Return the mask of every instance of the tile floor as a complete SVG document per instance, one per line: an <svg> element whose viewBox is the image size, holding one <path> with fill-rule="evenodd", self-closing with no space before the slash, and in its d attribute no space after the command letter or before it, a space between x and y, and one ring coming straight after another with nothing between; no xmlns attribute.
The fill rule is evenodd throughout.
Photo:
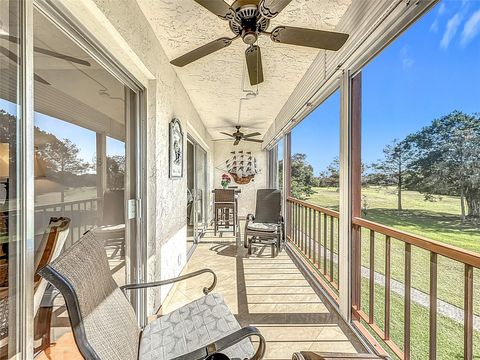
<svg viewBox="0 0 480 360"><path fill-rule="evenodd" d="M258 248L249 258L242 247L238 251L231 233L224 233L222 237L215 237L210 229L195 249L183 273L207 267L212 269L217 275L218 279L217 287L214 291L222 295L242 326L252 325L258 327L267 340L266 359L290 359L294 351L308 350L326 352L354 353L365 351L360 343L328 303L310 285L287 254L283 251L275 258L271 258L270 247ZM51 348L39 355L36 359L82 359L76 348L71 332L67 313L61 298L54 310L52 335L55 342ZM195 278L179 283L173 287L163 305L161 311L166 313L202 296L202 287L210 285L211 275L206 274L199 278ZM123 282L123 261L117 247L107 248L113 274L119 283Z"/></svg>
<svg viewBox="0 0 480 360"><path fill-rule="evenodd" d="M252 325L258 327L267 340L266 359L291 359L293 351L308 350L326 352L354 353L364 351L364 349L339 316L323 298L316 293L286 252L281 252L277 258L271 258L270 247L260 248L249 258L242 246L237 252L234 238L228 235L221 237L213 237L213 233L207 232L193 253L183 273L189 272L207 267L213 270L218 276L217 288L213 291L222 295L242 326ZM178 284L173 287L161 310L163 313L167 313L201 296L203 287L210 285L211 275L206 274L199 278L193 278Z"/></svg>

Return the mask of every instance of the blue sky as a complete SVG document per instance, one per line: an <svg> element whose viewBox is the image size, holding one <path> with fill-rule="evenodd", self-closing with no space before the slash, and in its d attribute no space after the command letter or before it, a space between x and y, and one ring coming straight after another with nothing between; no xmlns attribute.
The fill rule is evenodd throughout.
<svg viewBox="0 0 480 360"><path fill-rule="evenodd" d="M363 69L362 134L362 156L364 163L368 164L380 158L384 146L396 138L400 139L428 124L434 119L456 109L469 113L480 111L480 0L443 0L398 38ZM340 105L339 92L337 91L293 130L292 153L301 152L307 154L308 161L314 166L315 175L324 169L339 153L339 123ZM68 138L81 148L80 157L91 162L95 152L95 135L92 131L40 114L36 113L36 125L61 139ZM112 155L123 154L124 144L109 138L107 142L108 153ZM9 109L13 113L12 104L0 99L0 107Z"/></svg>
<svg viewBox="0 0 480 360"><path fill-rule="evenodd" d="M362 102L362 159L367 164L380 158L384 146L396 138L400 139L430 123L434 119L457 109L467 113L480 112L480 0L463 1L459 0L442 1L420 19L365 67L362 76L363 93ZM339 98L337 92L293 130L292 153L299 152L306 153L317 174L326 167L339 152Z"/></svg>

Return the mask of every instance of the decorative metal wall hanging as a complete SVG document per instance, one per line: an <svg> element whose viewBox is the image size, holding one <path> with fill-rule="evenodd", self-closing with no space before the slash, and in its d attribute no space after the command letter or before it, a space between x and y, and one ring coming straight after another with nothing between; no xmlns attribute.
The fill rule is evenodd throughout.
<svg viewBox="0 0 480 360"><path fill-rule="evenodd" d="M170 178L183 178L183 166L184 150L183 141L184 137L180 121L175 118L169 123L169 174Z"/></svg>

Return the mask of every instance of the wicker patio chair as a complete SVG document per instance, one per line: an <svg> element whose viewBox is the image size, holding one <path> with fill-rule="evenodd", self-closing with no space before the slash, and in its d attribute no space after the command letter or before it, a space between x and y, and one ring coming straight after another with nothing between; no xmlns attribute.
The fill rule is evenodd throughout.
<svg viewBox="0 0 480 360"><path fill-rule="evenodd" d="M79 350L86 359L119 360L131 360L202 359L213 353L221 352L233 359L262 359L265 349L265 341L257 329L252 327L242 328L228 308L219 294L210 294L216 283L216 275L209 269L201 270L169 280L140 284L132 284L118 287L111 274L103 242L90 231L58 258L39 271L41 275L59 289L65 300L75 340ZM125 295L125 291L142 289L169 284L208 272L213 274L214 278L213 284L208 288L204 288L204 296L166 315L159 317L142 329L137 324L137 318L133 308ZM259 337L259 345L256 352L249 338L253 336Z"/></svg>
<svg viewBox="0 0 480 360"><path fill-rule="evenodd" d="M248 249L248 254L252 254L252 245L255 243L272 245L272 257L276 256L277 252L282 250L284 243L284 221L281 212L281 194L280 190L274 189L261 189L257 191L255 215L251 214L247 215L244 234L244 247Z"/></svg>

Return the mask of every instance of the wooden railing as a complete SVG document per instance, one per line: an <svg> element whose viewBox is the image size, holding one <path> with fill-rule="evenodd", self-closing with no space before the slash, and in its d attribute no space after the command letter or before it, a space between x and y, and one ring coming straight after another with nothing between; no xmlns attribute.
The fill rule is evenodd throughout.
<svg viewBox="0 0 480 360"><path fill-rule="evenodd" d="M429 282L429 289L424 294L429 297L429 307L423 307L428 313L429 343L428 350L430 359L435 359L437 355L438 277L438 263L439 257L447 258L459 263L464 269L463 281L464 295L463 307L464 359L473 359L473 303L474 295L473 268L480 268L480 255L475 253L408 233L367 220L357 217L352 219L353 229L353 251L352 268L353 272L352 291L352 312L356 324L362 332L366 332L368 328L376 334L390 348L393 353L401 359L410 359L412 346L412 248L416 251L428 252L429 262L429 274L425 274ZM391 335L392 313L391 309L392 301L392 281L403 288L403 339L393 339ZM392 241L403 247L403 279L392 279L392 254L398 257L398 245L395 254L392 250ZM375 314L378 309L376 305L378 294L375 290L375 285L380 274L383 283L381 288L384 292L382 308L383 318L381 327ZM362 280L368 272L368 296L362 296ZM365 249L368 257L368 271L364 271L362 276L362 255L365 256ZM384 262L383 269L375 269L380 257ZM368 299L368 306L362 306L362 298ZM380 244L382 252L379 257L376 253ZM362 241L367 241L368 246L362 248ZM445 271L454 271L451 267ZM454 287L461 284L449 284Z"/></svg>
<svg viewBox="0 0 480 360"><path fill-rule="evenodd" d="M310 204L292 197L287 197L287 210L290 220L287 226L287 236L290 242L294 247L303 257L308 264L320 277L324 286L334 300L338 302L338 277L339 213L336 211Z"/></svg>

